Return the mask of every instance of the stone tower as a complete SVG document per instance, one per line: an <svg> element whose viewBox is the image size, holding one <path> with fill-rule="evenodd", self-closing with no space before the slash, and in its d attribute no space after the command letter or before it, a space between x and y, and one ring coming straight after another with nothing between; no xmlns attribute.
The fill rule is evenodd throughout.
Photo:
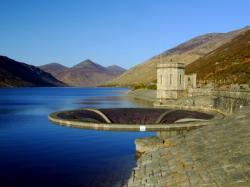
<svg viewBox="0 0 250 187"><path fill-rule="evenodd" d="M184 77L185 73L184 64L182 63L173 62L171 59L170 61L162 63L163 62L158 63L157 68L157 98L160 102L161 101L168 99L176 99L183 96L184 94L185 86Z"/></svg>

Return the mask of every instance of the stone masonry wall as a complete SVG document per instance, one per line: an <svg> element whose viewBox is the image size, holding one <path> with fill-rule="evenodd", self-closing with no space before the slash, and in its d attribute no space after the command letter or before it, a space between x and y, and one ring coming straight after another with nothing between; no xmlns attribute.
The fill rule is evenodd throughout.
<svg viewBox="0 0 250 187"><path fill-rule="evenodd" d="M237 111L237 113L223 119L213 121L211 125L203 127L199 129L193 130L184 134L162 140L156 140L156 138L152 138L152 142L149 138L142 140L145 144L155 148L153 149L144 149L145 151L137 161L137 165L133 170L126 186L131 187L153 186L157 187L174 186L172 187L178 186L182 187L189 186L212 186L246 187L250 185L250 107L245 107ZM139 138L136 143L140 142Z"/></svg>
<svg viewBox="0 0 250 187"><path fill-rule="evenodd" d="M136 140L136 148L143 150L137 162L137 166L133 170L126 186L130 187L153 186L157 187L174 186L178 186L182 187L189 186L215 186L244 187L250 186L250 102L250 92L244 92L212 91L213 90L206 90L195 94L191 97L172 101L167 101L155 106L174 107L197 110L199 109L206 110L216 110L227 114L224 119L212 120L207 126L187 132L179 134L173 137L150 137Z"/></svg>

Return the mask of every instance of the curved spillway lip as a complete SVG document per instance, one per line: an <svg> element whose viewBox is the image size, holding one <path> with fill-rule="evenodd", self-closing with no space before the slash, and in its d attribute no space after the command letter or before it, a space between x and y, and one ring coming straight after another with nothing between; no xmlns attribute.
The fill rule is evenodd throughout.
<svg viewBox="0 0 250 187"><path fill-rule="evenodd" d="M174 110L168 110L158 117L156 121L157 123L144 124L140 124L134 123L135 124L124 123L120 123L112 122L107 115L99 109L95 109L83 108L85 109L71 110L51 113L48 117L48 118L51 122L69 127L88 129L98 130L121 131L160 131L189 130L201 127L210 124L212 120L218 118L218 116L214 116L212 119L206 120L202 119L184 118L178 120L177 119L175 123L163 124L159 124L159 123L164 116ZM91 111L97 114L104 122L92 122L84 121L80 119L65 119L61 117L62 114L78 112L80 111ZM152 108L153 111L157 108Z"/></svg>

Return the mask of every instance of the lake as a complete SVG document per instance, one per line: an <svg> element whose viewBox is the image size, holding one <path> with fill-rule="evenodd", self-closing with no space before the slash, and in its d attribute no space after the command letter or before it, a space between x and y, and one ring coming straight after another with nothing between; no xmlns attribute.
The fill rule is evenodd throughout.
<svg viewBox="0 0 250 187"><path fill-rule="evenodd" d="M119 88L5 88L0 88L0 187L19 186L31 187L48 186L82 186L86 187L91 186L110 186L119 185L125 182L136 162L135 157L135 149L134 140L139 137L152 136L156 133L144 132L121 132L99 131L70 128L54 124L48 121L48 114L55 111L91 107L95 108L124 107L139 107L138 105L128 100L123 96L127 89Z"/></svg>

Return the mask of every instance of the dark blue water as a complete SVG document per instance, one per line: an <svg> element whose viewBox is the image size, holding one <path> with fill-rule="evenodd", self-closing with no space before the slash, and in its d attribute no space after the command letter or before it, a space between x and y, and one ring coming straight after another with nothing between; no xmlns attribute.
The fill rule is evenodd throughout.
<svg viewBox="0 0 250 187"><path fill-rule="evenodd" d="M0 187L16 186L20 187L59 186L111 186L125 181L135 164L135 149L134 142L135 138L153 135L153 133L125 132L98 131L69 128L53 124L47 120L48 114L55 111L85 107L136 107L136 105L127 100L123 95L126 89L110 88L20 88L16 89L0 89Z"/></svg>

